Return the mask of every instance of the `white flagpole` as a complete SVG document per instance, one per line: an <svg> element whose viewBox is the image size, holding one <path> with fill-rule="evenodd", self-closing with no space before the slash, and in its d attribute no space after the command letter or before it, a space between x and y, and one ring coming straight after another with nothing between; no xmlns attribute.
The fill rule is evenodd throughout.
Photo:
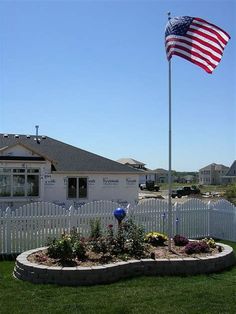
<svg viewBox="0 0 236 314"><path fill-rule="evenodd" d="M172 149L172 132L171 113L171 67L171 58L169 61L169 161L168 180L168 247L169 251L171 251L171 247L172 229L172 203L171 199L172 189L172 180L171 169ZM171 19L170 14L172 13L168 12L168 20L170 20Z"/></svg>

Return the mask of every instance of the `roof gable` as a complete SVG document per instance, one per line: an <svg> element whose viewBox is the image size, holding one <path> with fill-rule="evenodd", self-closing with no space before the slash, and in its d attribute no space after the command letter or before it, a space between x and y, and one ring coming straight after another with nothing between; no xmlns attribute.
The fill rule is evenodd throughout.
<svg viewBox="0 0 236 314"><path fill-rule="evenodd" d="M131 158L121 158L116 161L123 164L135 165L139 165L144 166L145 164L141 162Z"/></svg>
<svg viewBox="0 0 236 314"><path fill-rule="evenodd" d="M3 156L15 156L30 157L34 155L37 157L39 157L39 154L34 151L29 147L28 147L25 145L20 143L16 143L16 144L11 145L0 148L0 155Z"/></svg>
<svg viewBox="0 0 236 314"><path fill-rule="evenodd" d="M229 169L226 175L227 176L236 176L236 160L235 160Z"/></svg>

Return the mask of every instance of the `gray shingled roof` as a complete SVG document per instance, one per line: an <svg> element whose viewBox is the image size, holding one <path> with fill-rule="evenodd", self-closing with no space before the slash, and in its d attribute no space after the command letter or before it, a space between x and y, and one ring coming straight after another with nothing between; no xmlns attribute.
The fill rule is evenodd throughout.
<svg viewBox="0 0 236 314"><path fill-rule="evenodd" d="M227 176L235 176L236 166L236 160L235 160L230 167L226 175Z"/></svg>
<svg viewBox="0 0 236 314"><path fill-rule="evenodd" d="M26 146L31 149L35 152L44 157L52 161L55 171L72 172L99 172L104 173L108 172L113 173L129 173L131 174L138 173L138 170L103 157L64 143L49 137L45 137L41 136L38 137L40 141L36 141L36 135L25 136L27 135L19 135L16 138L14 134L3 135L5 134L0 134L0 149L7 146L13 146L17 144L21 144Z"/></svg>
<svg viewBox="0 0 236 314"><path fill-rule="evenodd" d="M141 162L131 158L121 158L116 161L123 164L136 165L140 165L144 166L145 164Z"/></svg>

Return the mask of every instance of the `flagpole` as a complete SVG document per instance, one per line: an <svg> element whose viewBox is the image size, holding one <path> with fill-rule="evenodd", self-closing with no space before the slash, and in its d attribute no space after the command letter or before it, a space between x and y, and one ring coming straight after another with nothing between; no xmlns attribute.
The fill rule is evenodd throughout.
<svg viewBox="0 0 236 314"><path fill-rule="evenodd" d="M171 58L168 63L169 63L169 161L168 180L168 247L169 251L171 251L171 247L172 229L172 203L171 199L172 189L172 179L171 170L172 164L171 166L172 154L172 121L171 117L172 117L171 113L172 109L171 102ZM170 20L171 19L170 14L172 13L168 12L168 20Z"/></svg>

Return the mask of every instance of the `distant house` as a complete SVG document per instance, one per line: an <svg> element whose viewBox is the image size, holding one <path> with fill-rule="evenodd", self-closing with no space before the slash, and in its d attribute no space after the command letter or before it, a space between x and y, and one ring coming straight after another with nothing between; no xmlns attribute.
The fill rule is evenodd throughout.
<svg viewBox="0 0 236 314"><path fill-rule="evenodd" d="M154 181L155 181L155 173L151 170L145 167L146 163L145 165L144 163L131 158L121 158L116 161L124 165L126 165L132 168L136 169L140 171L139 180L139 184L142 184L149 180Z"/></svg>
<svg viewBox="0 0 236 314"><path fill-rule="evenodd" d="M29 135L0 134L0 203L12 204L25 202L38 201L48 201L64 205L68 205L72 204L79 206L84 203L96 200L110 200L122 203L135 203L138 199L138 195L139 173L138 169L130 167L59 141L50 137Z"/></svg>
<svg viewBox="0 0 236 314"><path fill-rule="evenodd" d="M235 160L229 169L225 176L222 176L222 182L223 184L227 184L236 183L236 160Z"/></svg>
<svg viewBox="0 0 236 314"><path fill-rule="evenodd" d="M221 164L212 163L212 164L200 169L199 172L199 184L212 185L221 184L222 182L222 177L225 176L229 169L230 168Z"/></svg>
<svg viewBox="0 0 236 314"><path fill-rule="evenodd" d="M158 183L167 183L168 181L168 171L162 168L158 168L154 170L153 171L155 178L155 182Z"/></svg>
<svg viewBox="0 0 236 314"><path fill-rule="evenodd" d="M195 176L193 175L187 175L183 177L183 183L193 183L195 180Z"/></svg>

